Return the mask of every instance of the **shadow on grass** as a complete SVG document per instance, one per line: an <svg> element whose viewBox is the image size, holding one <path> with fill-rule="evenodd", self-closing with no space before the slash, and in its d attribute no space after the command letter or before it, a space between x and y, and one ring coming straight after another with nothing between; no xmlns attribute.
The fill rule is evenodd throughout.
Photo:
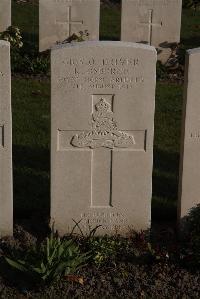
<svg viewBox="0 0 200 299"><path fill-rule="evenodd" d="M121 19L121 5L118 3L121 1L117 1L117 3L115 2L109 5L102 4L101 7L100 29L100 40L107 40L118 41L120 40L121 30L121 25L120 27Z"/></svg>
<svg viewBox="0 0 200 299"><path fill-rule="evenodd" d="M185 47L187 49L200 47L200 35L196 36L195 36L187 38L183 38L182 37L181 42Z"/></svg>
<svg viewBox="0 0 200 299"><path fill-rule="evenodd" d="M5 261L4 257L0 257L0 276L4 279L3 282L4 287L8 288L6 293L10 295L9 298L13 298L13 296L13 295L17 295L20 297L14 297L15 298L25 298L23 294L26 294L28 290L30 291L35 286L37 286L36 283L32 277L26 273L22 273L22 272L12 267ZM17 250L13 247L11 250L13 256L17 259L18 254ZM6 297L2 297L0 298L4 298Z"/></svg>
<svg viewBox="0 0 200 299"><path fill-rule="evenodd" d="M34 32L34 33L27 32L23 32L22 34L23 40L23 52L27 54L27 52L30 56L32 54L38 55L39 47L38 43L39 39L39 34Z"/></svg>
<svg viewBox="0 0 200 299"><path fill-rule="evenodd" d="M153 195L152 212L152 216L154 220L175 220L177 215L176 209L178 194L178 184L179 162L179 154L175 152L168 152L156 149L154 151L154 161L153 184Z"/></svg>
<svg viewBox="0 0 200 299"><path fill-rule="evenodd" d="M45 223L48 224L49 217L50 213L50 174L49 176L50 168L50 155L49 150L42 148L34 148L22 146L13 146L14 184L14 217L15 221L19 224L23 223L22 226L28 231L33 232L38 232L42 233L41 230L46 230L46 226Z"/></svg>
<svg viewBox="0 0 200 299"><path fill-rule="evenodd" d="M100 40L103 41L119 41L120 40L119 37L107 35L102 35L101 33Z"/></svg>

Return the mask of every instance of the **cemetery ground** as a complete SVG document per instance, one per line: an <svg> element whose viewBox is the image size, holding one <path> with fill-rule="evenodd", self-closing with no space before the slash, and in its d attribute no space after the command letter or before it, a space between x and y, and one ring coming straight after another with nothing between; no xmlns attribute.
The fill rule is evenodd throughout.
<svg viewBox="0 0 200 299"><path fill-rule="evenodd" d="M14 197L14 219L15 225L14 238L6 238L0 241L1 262L0 267L0 298L71 298L75 297L88 298L122 297L129 298L198 298L200 294L200 275L199 271L200 259L200 227L198 210L193 213L190 219L192 230L187 240L179 241L176 232L176 212L178 192L178 179L182 104L183 82L183 70L184 50L200 46L200 11L183 10L181 41L181 45L179 58L180 64L176 64L169 68L158 66L158 77L156 97L154 156L152 214L152 228L151 237L142 232L137 234L132 233L129 239L123 239L117 236L111 237L98 238L91 236L73 236L73 244L64 245L67 251L72 250L72 262L75 270L79 264L85 264L78 270L70 272L51 283L51 275L42 283L41 273L33 271L32 264L40 268L44 254L46 238L50 233L48 225L49 219L50 191L50 80L48 54L38 55L37 43L38 34L38 4L34 1L12 1L13 25L19 27L22 33L24 46L14 57L12 83L13 141ZM119 40L120 31L120 7L107 1L102 7L101 39ZM15 262L21 259L25 262L25 273L9 266L5 261L5 256L15 257ZM54 267L58 261L58 252L54 260ZM47 265L46 273L51 270L51 266ZM56 237L54 241L60 243ZM74 246L78 245L80 249Z"/></svg>

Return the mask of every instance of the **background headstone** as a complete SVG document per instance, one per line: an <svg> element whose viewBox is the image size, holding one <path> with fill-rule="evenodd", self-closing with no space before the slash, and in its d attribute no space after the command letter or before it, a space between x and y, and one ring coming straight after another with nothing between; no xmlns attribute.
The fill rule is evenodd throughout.
<svg viewBox="0 0 200 299"><path fill-rule="evenodd" d="M0 32L2 32L6 30L11 24L11 0L0 0Z"/></svg>
<svg viewBox="0 0 200 299"><path fill-rule="evenodd" d="M154 48L146 45L120 42L82 42L69 45L57 46L52 51L51 63L52 85L52 100L51 104L52 114L51 159L51 218L61 235L71 231L76 222L81 220L80 225L84 232L89 229L101 225L98 230L99 234L129 233L131 229L139 230L148 229L150 225L151 213L153 146L155 87L156 76L155 71L157 54Z"/></svg>
<svg viewBox="0 0 200 299"><path fill-rule="evenodd" d="M4 41L0 41L0 236L11 235L13 227L13 213L12 174L12 131L11 108L11 83L10 60L10 46L8 42Z"/></svg>
<svg viewBox="0 0 200 299"><path fill-rule="evenodd" d="M165 62L169 57L171 53L170 49L169 44L174 43L178 43L180 40L181 18L182 6L182 0L122 0L122 11L121 34L121 41L139 42L146 43L155 47L159 49L159 53L158 60Z"/></svg>
<svg viewBox="0 0 200 299"><path fill-rule="evenodd" d="M74 33L78 33L79 31L83 31L88 30L89 34L89 40L98 40L99 38L100 7L100 0L39 0L39 48L41 52L50 48L57 42L61 42L66 39Z"/></svg>
<svg viewBox="0 0 200 299"><path fill-rule="evenodd" d="M187 51L186 57L185 78L184 104L182 130L181 154L180 165L179 198L179 206L178 215L179 219L181 219L188 214L191 208L196 207L197 204L200 204L200 96L199 92L200 58L200 48Z"/></svg>

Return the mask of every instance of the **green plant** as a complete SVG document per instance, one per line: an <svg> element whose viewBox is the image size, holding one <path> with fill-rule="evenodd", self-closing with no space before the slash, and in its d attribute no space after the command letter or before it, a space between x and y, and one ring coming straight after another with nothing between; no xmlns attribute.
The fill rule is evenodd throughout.
<svg viewBox="0 0 200 299"><path fill-rule="evenodd" d="M183 7L186 8L192 8L196 10L200 4L200 0L183 0Z"/></svg>
<svg viewBox="0 0 200 299"><path fill-rule="evenodd" d="M91 253L92 258L95 264L99 267L106 264L111 262L115 264L117 257L123 255L124 253L129 251L129 241L126 239L120 238L118 235L115 239L115 237L102 236L104 237L93 237L87 240L87 246Z"/></svg>
<svg viewBox="0 0 200 299"><path fill-rule="evenodd" d="M91 252L91 258L98 267L101 266L109 261L113 260L114 261L116 257L119 253L122 247L125 249L125 242L122 241L125 239L120 239L118 235L117 238L113 237L109 237L106 235L102 237L96 237L95 235L97 231L101 225L97 225L97 226L93 228L89 225L88 226L88 232L83 232L81 225L82 218L81 220L77 222L73 219L73 220L75 224L72 230L71 235L73 234L76 228L78 229L84 241L83 243L87 251Z"/></svg>
<svg viewBox="0 0 200 299"><path fill-rule="evenodd" d="M160 80L165 80L168 76L167 69L165 65L164 65L159 61L157 62L156 71L157 79Z"/></svg>
<svg viewBox="0 0 200 299"><path fill-rule="evenodd" d="M2 39L10 42L11 46L11 64L12 70L13 72L29 74L44 74L48 73L49 69L50 62L49 57L46 53L44 54L40 54L38 55L37 49L34 49L30 48L30 44L27 49L22 40L22 37L20 29L14 26L10 26L6 31L0 33L0 39Z"/></svg>
<svg viewBox="0 0 200 299"><path fill-rule="evenodd" d="M21 33L19 28L14 26L9 26L6 31L0 33L0 39L6 40L6 41L10 42L11 46L11 49L20 49L23 45Z"/></svg>
<svg viewBox="0 0 200 299"><path fill-rule="evenodd" d="M81 254L79 247L75 244L73 240L69 240L61 239L52 233L50 237L51 238L47 238L45 243L39 246L34 247L26 253L24 258L21 257L23 253L17 254L18 258L12 257L5 257L6 262L13 268L18 270L28 275L38 282L48 283L64 275L73 274L84 265L89 257L88 253Z"/></svg>
<svg viewBox="0 0 200 299"><path fill-rule="evenodd" d="M78 221L78 222L73 219L72 219L75 224L71 232L71 236L72 236L76 228L77 228L83 238L87 238L85 239L88 240L94 237L96 233L96 232L101 225L98 225L93 228L88 224L88 232L83 232L82 228L81 227L81 223L82 219Z"/></svg>
<svg viewBox="0 0 200 299"><path fill-rule="evenodd" d="M12 71L15 73L20 73L32 75L40 74L44 74L46 75L49 73L50 69L50 62L49 55L39 54L41 55L35 56L33 54L33 56L21 53L16 53L16 52L11 55L12 65L11 63L12 69Z"/></svg>
<svg viewBox="0 0 200 299"><path fill-rule="evenodd" d="M182 242L181 251L180 257L184 265L188 267L188 266L195 269L199 269L200 263L200 204L197 205L197 206L191 209L189 215L185 217L181 220L182 231L184 231L184 236L182 233L181 238Z"/></svg>

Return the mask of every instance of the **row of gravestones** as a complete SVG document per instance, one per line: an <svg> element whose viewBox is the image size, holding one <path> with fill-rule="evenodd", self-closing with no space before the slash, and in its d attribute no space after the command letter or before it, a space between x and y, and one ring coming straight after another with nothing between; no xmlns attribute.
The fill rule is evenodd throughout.
<svg viewBox="0 0 200 299"><path fill-rule="evenodd" d="M154 47L142 44L119 42L92 42L87 42L59 45L53 48L51 52L51 216L52 222L61 235L71 231L77 222L84 232L99 225L98 234L108 234L119 233L124 235L132 229L140 230L149 228L151 219L152 171L156 74L156 51ZM200 153L199 149L200 135L200 112L199 89L200 59L200 49L188 50L186 62L185 99L182 130L182 142L180 171L179 218L183 218L191 208L199 204L200 185L198 180L200 176ZM9 42L0 41L0 235L12 234L12 179L11 146L12 142L11 125L11 100Z"/></svg>
<svg viewBox="0 0 200 299"><path fill-rule="evenodd" d="M170 44L180 42L182 0L122 0L121 41L145 43L152 45L158 49L159 59L165 62L169 57L171 53ZM39 0L39 47L41 52L50 48L57 42L61 42L76 32L88 30L89 34L89 40L99 40L100 0ZM10 18L10 4L11 0L1 0L0 9L3 13L4 17L1 21L5 24L0 26L0 30L7 28Z"/></svg>

